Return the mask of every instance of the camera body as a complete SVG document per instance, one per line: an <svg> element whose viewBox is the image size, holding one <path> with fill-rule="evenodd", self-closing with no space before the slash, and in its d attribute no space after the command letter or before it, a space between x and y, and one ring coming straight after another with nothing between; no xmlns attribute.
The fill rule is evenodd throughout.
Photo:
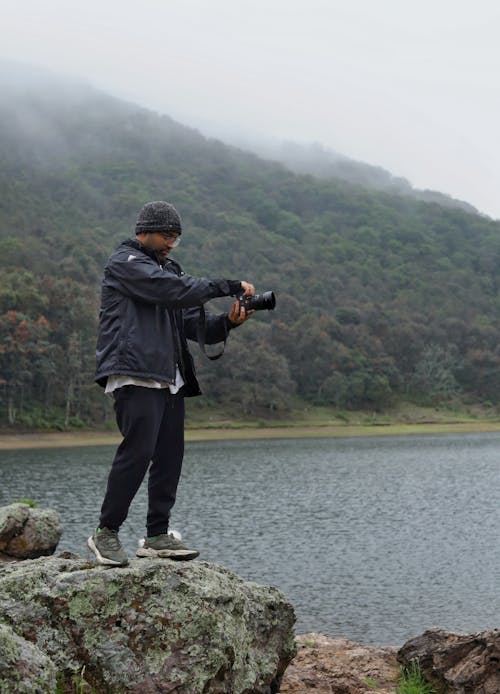
<svg viewBox="0 0 500 694"><path fill-rule="evenodd" d="M238 297L240 312L243 307L246 312L253 310L257 311L260 310L274 310L276 303L276 298L273 291L266 291L266 292L252 296L246 296L242 295Z"/></svg>

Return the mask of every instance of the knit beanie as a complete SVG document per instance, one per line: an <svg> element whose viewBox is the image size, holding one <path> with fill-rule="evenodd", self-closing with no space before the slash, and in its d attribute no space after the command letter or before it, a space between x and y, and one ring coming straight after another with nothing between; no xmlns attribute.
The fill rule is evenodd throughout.
<svg viewBox="0 0 500 694"><path fill-rule="evenodd" d="M164 201L153 201L144 205L140 211L136 223L136 234L143 232L151 233L156 232L173 232L182 233L181 222L180 216L174 206Z"/></svg>

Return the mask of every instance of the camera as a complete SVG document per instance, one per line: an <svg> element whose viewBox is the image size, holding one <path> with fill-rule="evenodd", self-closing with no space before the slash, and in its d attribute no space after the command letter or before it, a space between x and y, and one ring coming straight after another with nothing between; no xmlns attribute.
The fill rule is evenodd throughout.
<svg viewBox="0 0 500 694"><path fill-rule="evenodd" d="M266 292L252 296L243 296L238 297L240 309L244 308L246 312L253 310L257 311L262 310L274 310L276 303L276 298L273 291L266 291Z"/></svg>

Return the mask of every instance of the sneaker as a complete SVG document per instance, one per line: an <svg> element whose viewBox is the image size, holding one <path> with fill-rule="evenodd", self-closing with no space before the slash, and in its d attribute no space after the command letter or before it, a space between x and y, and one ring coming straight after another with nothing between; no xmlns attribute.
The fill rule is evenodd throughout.
<svg viewBox="0 0 500 694"><path fill-rule="evenodd" d="M178 531L174 529L169 529L168 534L172 536L179 541L182 540L182 534ZM138 547L144 547L145 542L145 538L143 537L138 540Z"/></svg>
<svg viewBox="0 0 500 694"><path fill-rule="evenodd" d="M137 549L136 554L139 557L150 557L167 558L177 560L188 560L193 559L199 555L198 551L194 549L190 549L184 545L181 541L177 539L170 533L164 533L157 536L144 538L144 542L143 546Z"/></svg>
<svg viewBox="0 0 500 694"><path fill-rule="evenodd" d="M118 531L106 528L98 528L92 536L88 538L87 544L94 553L99 564L110 566L124 566L128 564L128 558L122 546L118 536Z"/></svg>

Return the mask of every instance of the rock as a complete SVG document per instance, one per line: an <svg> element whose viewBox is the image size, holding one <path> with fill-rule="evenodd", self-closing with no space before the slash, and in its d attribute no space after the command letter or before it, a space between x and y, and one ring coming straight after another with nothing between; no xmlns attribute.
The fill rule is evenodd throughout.
<svg viewBox="0 0 500 694"><path fill-rule="evenodd" d="M0 507L0 551L4 551L10 542L15 536L20 534L29 516L30 506L23 503L15 503L8 506Z"/></svg>
<svg viewBox="0 0 500 694"><path fill-rule="evenodd" d="M62 535L62 528L58 514L55 510L34 508L25 503L15 503L8 506L0 507L0 553L9 557L14 557L20 559L35 558L53 554Z"/></svg>
<svg viewBox="0 0 500 694"><path fill-rule="evenodd" d="M397 649L389 647L381 648L363 646L343 638L331 638L313 632L297 637L298 653L284 674L280 694L304 694L312 692L316 694L376 694L395 694L396 686L400 671L396 658Z"/></svg>
<svg viewBox="0 0 500 694"><path fill-rule="evenodd" d="M405 643L398 653L398 660L407 667L415 658L419 663L423 676L438 689L446 688L446 692L454 692L462 694L498 694L500 690L500 629L468 634L451 633L440 629L431 629Z"/></svg>
<svg viewBox="0 0 500 694"><path fill-rule="evenodd" d="M19 636L8 626L0 623L0 692L11 692L31 694L40 691L55 691L56 685L56 669L53 663L35 645Z"/></svg>
<svg viewBox="0 0 500 694"><path fill-rule="evenodd" d="M0 624L8 646L8 668L0 667L0 692L24 691L16 686L15 663L22 663L23 682L32 682L26 691L52 692L56 691L69 691L76 681L89 683L89 691L109 694L128 692L144 694L163 692L173 694L272 694L277 691L283 672L295 653L293 625L295 619L292 607L277 589L243 581L229 570L203 562L178 562L154 559L134 560L125 568L105 568L72 556L41 558L30 561L0 564Z"/></svg>

